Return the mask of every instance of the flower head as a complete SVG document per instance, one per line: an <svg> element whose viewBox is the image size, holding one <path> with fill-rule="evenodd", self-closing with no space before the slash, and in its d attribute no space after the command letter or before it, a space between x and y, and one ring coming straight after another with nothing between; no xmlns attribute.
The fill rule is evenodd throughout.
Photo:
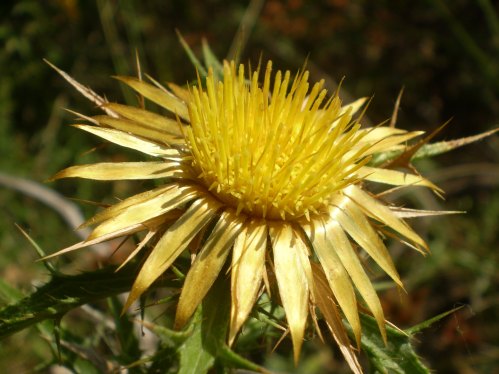
<svg viewBox="0 0 499 374"><path fill-rule="evenodd" d="M356 181L355 171L367 161L359 144L363 134L359 130L360 124L351 121L351 113L342 109L337 95L326 101L326 91L322 89L323 82L317 83L309 90L308 71L292 80L288 71L284 76L278 71L272 83L270 62L267 66L263 86L259 86L258 73L253 74L251 82L247 84L243 65L237 72L234 63L224 67L224 82L216 82L212 75L208 78L205 92L200 85L191 89L191 99L188 103L190 126L185 129L188 151L192 155L195 172L209 190L220 200L249 216L273 220L290 221L327 211L331 201L337 191Z"/></svg>
<svg viewBox="0 0 499 374"><path fill-rule="evenodd" d="M53 178L76 177L104 180L160 179L164 182L159 187L128 198L98 213L85 224L96 226L87 240L60 252L67 251L140 231L146 231L144 238L126 261L132 258L149 242L153 247L142 265L126 304L127 308L159 278L190 244L196 255L185 281L178 304L175 325L180 328L187 322L218 276L225 263L230 262L231 290L231 317L228 341L232 343L264 287L275 276L282 305L285 311L297 359L303 339L310 306L319 307L346 357L352 352L338 315L343 314L352 327L357 343L360 339L357 291L375 318L384 337L384 317L380 302L357 254L357 248L361 248L401 287L401 282L380 234L387 231L422 252L427 245L389 206L365 190L366 181L401 187L419 185L437 189L433 184L418 175L368 165L371 155L403 149L405 142L421 134L388 127L362 128L354 115L364 104L365 98L343 107L337 93L329 96L321 81L310 87L306 70L293 78L289 72L272 74L272 64L268 62L261 85L259 81L260 70L248 75L244 67L225 61L221 79L210 72L206 80L186 90L174 85L168 89L133 78L118 78L138 93L169 111L170 117L156 114L142 108L110 103L102 104L107 115L88 118L92 124L76 126L114 143L156 157L158 161L110 163L74 166L60 172Z"/></svg>

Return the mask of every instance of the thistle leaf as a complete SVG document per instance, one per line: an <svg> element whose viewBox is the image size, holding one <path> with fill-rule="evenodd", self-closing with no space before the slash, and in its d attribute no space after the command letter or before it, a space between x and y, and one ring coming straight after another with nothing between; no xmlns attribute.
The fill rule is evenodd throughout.
<svg viewBox="0 0 499 374"><path fill-rule="evenodd" d="M407 373L424 374L428 374L431 372L420 359L414 349L411 343L412 336L387 325L386 328L388 344L385 343L379 333L377 326L377 322L371 317L361 313L361 318L363 333L361 341L361 345L373 368L372 372L381 373L390 373L403 374ZM351 332L350 326L345 327Z"/></svg>
<svg viewBox="0 0 499 374"><path fill-rule="evenodd" d="M224 277L219 277L205 298L202 304L198 309L192 322L194 326L193 332L190 337L186 339L183 345L179 348L180 360L179 374L206 373L212 368L216 358L224 345L229 318L229 308L230 298L228 294L228 283Z"/></svg>
<svg viewBox="0 0 499 374"><path fill-rule="evenodd" d="M458 307L453 309L442 313L423 322L410 328L405 330L406 334L413 335L429 327L436 322L449 315L463 308L465 306L460 306Z"/></svg>
<svg viewBox="0 0 499 374"><path fill-rule="evenodd" d="M223 76L223 67L221 63L211 49L206 39L202 39L202 51L205 64L208 68L212 68L214 72L214 73L220 80Z"/></svg>
<svg viewBox="0 0 499 374"><path fill-rule="evenodd" d="M23 235L29 242L31 244L38 254L42 258L46 256L45 252L31 236L17 224L15 224L15 225ZM46 269L51 273L49 274L55 274L58 272L57 271L51 262L47 261L44 261L44 265Z"/></svg>
<svg viewBox="0 0 499 374"><path fill-rule="evenodd" d="M421 144L419 148L412 154L411 161L422 158L431 157L448 152L460 147L476 142L492 135L498 132L499 128L476 135L448 141L445 141L427 144ZM401 150L397 150L375 154L369 163L369 166L378 166L392 161L401 155L404 151L402 148Z"/></svg>
<svg viewBox="0 0 499 374"><path fill-rule="evenodd" d="M46 320L59 318L69 311L84 304L96 301L113 295L117 295L130 290L136 271L134 267L130 267L126 270L116 275L115 266L105 268L92 272L71 276L54 274L49 282L39 288L32 294L12 304L0 309L0 339L4 338L27 327ZM166 281L162 279L162 285L168 285ZM174 286L170 281L170 286Z"/></svg>
<svg viewBox="0 0 499 374"><path fill-rule="evenodd" d="M202 77L206 77L208 75L206 70L202 64L197 58L195 54L190 47L181 34L178 30L176 30L177 34L177 36L183 48L191 62Z"/></svg>
<svg viewBox="0 0 499 374"><path fill-rule="evenodd" d="M402 153L392 160L383 165L386 168L406 167L410 167L410 163L413 157L421 147L427 144L447 126L450 121L449 120L416 143L406 148Z"/></svg>
<svg viewBox="0 0 499 374"><path fill-rule="evenodd" d="M16 302L21 299L24 295L21 291L16 288L12 286L4 280L0 278L0 302L5 303L12 303Z"/></svg>
<svg viewBox="0 0 499 374"><path fill-rule="evenodd" d="M413 155L412 160L423 158L430 157L448 152L457 148L476 142L492 135L498 132L499 128L492 130L472 136L456 139L449 141L445 141L428 144L423 145L417 152Z"/></svg>

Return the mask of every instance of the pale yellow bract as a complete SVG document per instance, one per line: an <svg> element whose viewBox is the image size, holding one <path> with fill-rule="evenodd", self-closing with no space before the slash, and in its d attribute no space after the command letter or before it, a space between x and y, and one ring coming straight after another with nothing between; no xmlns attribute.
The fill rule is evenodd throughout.
<svg viewBox="0 0 499 374"><path fill-rule="evenodd" d="M268 62L261 85L258 71L249 76L242 65L224 62L222 78L218 80L211 71L205 81L186 89L171 84L170 90L129 77L118 78L139 94L168 110L172 114L165 117L137 107L108 103L102 105L107 114L88 118L92 124L77 127L116 144L156 157L158 161L108 163L74 166L59 172L54 178L77 177L102 180L162 179L165 183L161 186L126 199L98 213L85 224L96 226L88 239L57 254L120 236L146 231L144 238L126 262L136 255L147 243L155 243L143 264L126 303L127 308L152 285L191 243L201 243L184 283L178 304L175 324L177 328L184 326L203 299L226 263L230 261L232 303L228 341L231 345L260 295L264 283L272 282L274 274L292 338L296 361L301 348L310 306L318 306L353 371L361 371L341 321L342 314L349 323L359 344L361 331L356 290L374 316L385 339L384 315L377 295L357 254L357 247L363 249L398 285L402 284L378 230L388 230L423 253L427 248L424 241L387 205L364 189L364 180L400 187L419 185L438 190L432 183L418 175L365 165L374 153L404 149L405 142L421 134L388 127L362 128L353 115L366 103L364 98L343 107L337 94L328 97L322 81L309 87L307 71L292 78L289 72L272 74L272 64Z"/></svg>

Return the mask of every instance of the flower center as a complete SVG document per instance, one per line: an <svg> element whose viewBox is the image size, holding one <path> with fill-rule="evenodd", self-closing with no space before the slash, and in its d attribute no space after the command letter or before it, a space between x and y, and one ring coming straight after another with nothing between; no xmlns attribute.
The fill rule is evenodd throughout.
<svg viewBox="0 0 499 374"><path fill-rule="evenodd" d="M271 83L272 63L267 64L263 85L258 84L259 70L246 78L243 64L236 70L234 62L224 62L223 79L219 81L210 70L204 88L201 82L190 90L189 111L191 125L185 129L186 141L192 156L192 165L200 181L219 199L245 214L271 219L291 220L325 211L334 195L348 185L356 182L355 171L365 163L358 143L362 136L359 130L360 124L352 119L351 110L342 110L338 94L326 100L327 91L323 87L323 81L316 83L309 91L308 72L304 72L291 79L289 70L283 74L278 70Z"/></svg>

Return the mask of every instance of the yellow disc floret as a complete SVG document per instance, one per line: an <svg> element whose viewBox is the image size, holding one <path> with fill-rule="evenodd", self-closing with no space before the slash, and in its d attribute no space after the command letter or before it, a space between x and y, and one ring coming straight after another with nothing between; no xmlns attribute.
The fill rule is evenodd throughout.
<svg viewBox="0 0 499 374"><path fill-rule="evenodd" d="M192 165L197 176L208 189L220 200L249 215L272 219L295 219L326 211L331 200L340 190L356 181L355 171L366 163L358 143L362 136L357 121L352 121L351 111L342 109L338 95L327 98L327 91L323 87L323 81L316 83L309 91L308 72L303 72L292 79L289 71L276 73L271 87L271 62L267 65L263 85L258 84L259 72L255 71L247 82L243 64L236 70L235 64L225 62L223 72L223 81L218 80L210 71L204 88L201 82L190 90L189 113L191 126L186 127L186 140L192 156Z"/></svg>

